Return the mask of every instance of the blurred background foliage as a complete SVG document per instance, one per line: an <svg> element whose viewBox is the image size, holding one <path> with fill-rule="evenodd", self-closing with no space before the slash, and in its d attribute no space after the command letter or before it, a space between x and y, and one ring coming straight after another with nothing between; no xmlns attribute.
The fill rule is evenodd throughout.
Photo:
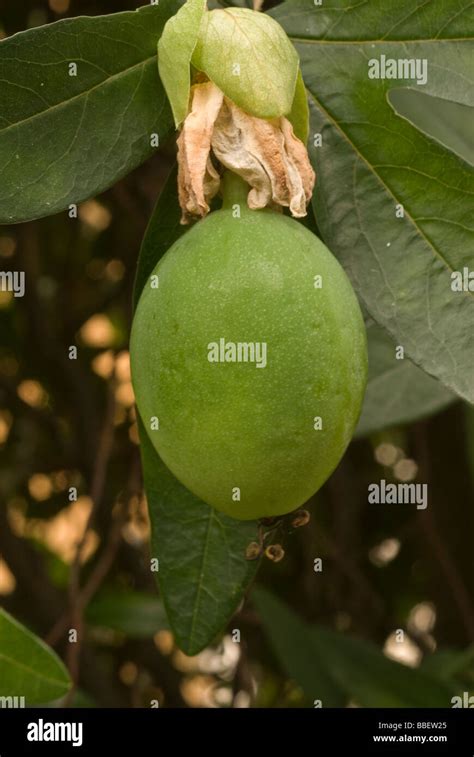
<svg viewBox="0 0 474 757"><path fill-rule="evenodd" d="M131 706L260 707L314 706L315 699L334 705L419 705L442 702L449 707L451 694L474 689L474 413L458 400L430 418L354 440L337 470L311 504L311 523L285 538L285 559L276 565L265 560L257 579L259 586L214 645L191 659L177 649L150 572L149 523L142 488L134 398L130 377L128 345L135 267L142 238L156 199L175 160L173 143L104 194L79 205L77 220L66 212L34 222L0 229L0 269L26 271L26 293L22 300L0 291L0 604L55 648L79 682L72 703L85 706ZM0 37L71 15L107 13L130 9L140 4L123 0L0 0ZM430 506L423 512L409 506L372 506L367 503L367 485L383 478L392 482L427 482ZM75 646L66 642L70 605L82 644ZM86 529L93 501L99 501L92 525ZM69 360L69 348L78 345L77 359Z"/></svg>

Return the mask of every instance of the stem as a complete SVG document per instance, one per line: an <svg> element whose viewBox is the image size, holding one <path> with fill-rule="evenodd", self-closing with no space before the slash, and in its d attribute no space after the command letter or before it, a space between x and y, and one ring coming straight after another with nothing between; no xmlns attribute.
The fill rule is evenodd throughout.
<svg viewBox="0 0 474 757"><path fill-rule="evenodd" d="M221 183L223 198L222 208L229 209L236 204L240 205L246 209L247 207L247 196L250 189L249 185L239 176L231 171L227 170L223 175Z"/></svg>

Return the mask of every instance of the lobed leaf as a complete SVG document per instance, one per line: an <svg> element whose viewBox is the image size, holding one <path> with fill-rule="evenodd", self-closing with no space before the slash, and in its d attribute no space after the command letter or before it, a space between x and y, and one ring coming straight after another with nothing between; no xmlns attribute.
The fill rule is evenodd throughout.
<svg viewBox="0 0 474 757"><path fill-rule="evenodd" d="M418 129L422 131L429 137L435 140L470 164L474 166L474 146L472 138L474 131L474 111L473 107L442 98L429 95L417 90L406 87L392 88L387 95L389 103L397 115L408 120Z"/></svg>
<svg viewBox="0 0 474 757"><path fill-rule="evenodd" d="M283 4L271 12L292 38L300 56L303 75L310 98L311 124L311 155L318 179L313 199L317 222L326 243L345 267L359 295L373 319L385 328L412 361L462 397L474 402L474 291L452 291L453 276L474 268L473 169L464 159L395 113L388 100L391 91L402 86L469 107L474 106L474 45L470 38L474 25L472 5L466 0L440 4L394 0L383 3L348 4L342 0L316 7L311 0L297 0ZM369 79L369 67L384 54L386 59L427 61L427 82L420 86L416 80Z"/></svg>
<svg viewBox="0 0 474 757"><path fill-rule="evenodd" d="M368 382L360 418L356 431L356 436L360 436L424 418L441 410L456 400L456 396L437 380L424 372L407 358L397 359L395 344L385 331L371 321L367 326L369 365Z"/></svg>

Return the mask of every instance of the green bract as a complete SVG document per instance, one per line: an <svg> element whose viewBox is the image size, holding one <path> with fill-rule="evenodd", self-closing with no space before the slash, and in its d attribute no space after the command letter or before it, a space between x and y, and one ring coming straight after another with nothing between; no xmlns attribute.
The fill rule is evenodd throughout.
<svg viewBox="0 0 474 757"><path fill-rule="evenodd" d="M356 298L343 270L321 241L296 221L271 211L250 211L241 201L239 218L231 208L214 212L179 239L159 262L140 299L133 324L131 344L132 372L138 407L152 443L168 467L189 490L217 509L242 520L286 513L303 504L326 480L338 463L352 435L359 413L366 380L367 361L364 325Z"/></svg>
<svg viewBox="0 0 474 757"><path fill-rule="evenodd" d="M301 70L298 70L298 73L293 101L291 110L288 115L288 119L292 124L295 136L301 140L306 145L308 139L309 129L309 110L306 90Z"/></svg>
<svg viewBox="0 0 474 757"><path fill-rule="evenodd" d="M205 14L202 20L198 40L192 56L192 64L207 75L231 100L249 114L263 118L271 118L286 115L291 111L294 97L299 63L295 49L280 25L267 15L242 8L231 8L223 10L214 10Z"/></svg>
<svg viewBox="0 0 474 757"><path fill-rule="evenodd" d="M203 15L206 11L206 0L187 0L184 6L166 24L163 33L158 42L158 63L160 76L172 109L176 127L180 126L187 114L190 89L190 62L198 38L200 25Z"/></svg>

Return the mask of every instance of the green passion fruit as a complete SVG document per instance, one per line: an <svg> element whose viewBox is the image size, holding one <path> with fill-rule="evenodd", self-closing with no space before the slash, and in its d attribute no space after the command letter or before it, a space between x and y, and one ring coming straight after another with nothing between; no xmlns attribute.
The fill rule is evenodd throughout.
<svg viewBox="0 0 474 757"><path fill-rule="evenodd" d="M248 210L244 194L236 205L236 195L185 233L159 261L138 303L131 336L132 375L138 409L154 447L178 480L207 504L238 519L253 519L285 514L302 505L323 484L339 462L351 438L358 419L366 383L367 355L364 323L355 294L341 266L321 241L300 223L272 210Z"/></svg>

